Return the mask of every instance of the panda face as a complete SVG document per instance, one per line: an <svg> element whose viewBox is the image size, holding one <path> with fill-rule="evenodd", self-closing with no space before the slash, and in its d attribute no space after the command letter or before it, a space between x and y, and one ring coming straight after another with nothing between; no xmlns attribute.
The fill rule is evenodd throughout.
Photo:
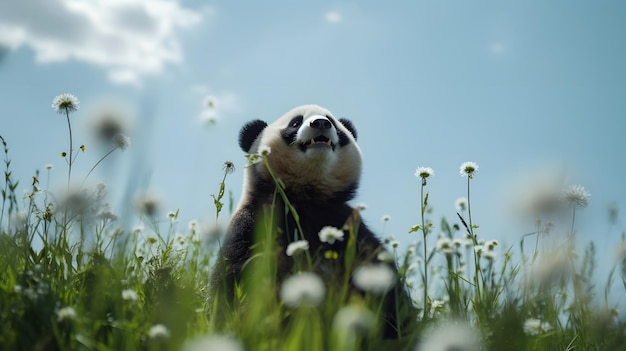
<svg viewBox="0 0 626 351"><path fill-rule="evenodd" d="M269 148L268 162L272 171L285 185L288 191L299 196L324 199L341 197L345 200L352 197L357 186L361 172L361 153L356 141L356 132L351 122L344 119L337 119L327 110L315 105L304 105L296 108L288 112L273 123L268 125L261 121L254 121L245 126L240 135L240 146L249 153L257 153L260 148ZM262 162L252 166L252 177L258 177L266 181L271 181L271 176Z"/></svg>

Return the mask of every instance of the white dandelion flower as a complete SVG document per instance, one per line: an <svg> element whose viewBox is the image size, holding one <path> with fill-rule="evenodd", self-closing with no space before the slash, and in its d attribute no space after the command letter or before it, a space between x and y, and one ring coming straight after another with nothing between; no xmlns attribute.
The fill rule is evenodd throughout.
<svg viewBox="0 0 626 351"><path fill-rule="evenodd" d="M123 300L135 302L138 300L138 295L136 291L131 289L126 289L121 292L122 298Z"/></svg>
<svg viewBox="0 0 626 351"><path fill-rule="evenodd" d="M79 101L77 97L71 94L65 93L67 94L62 94L55 97L51 106L57 113L61 114L74 112L79 109Z"/></svg>
<svg viewBox="0 0 626 351"><path fill-rule="evenodd" d="M326 226L321 229L319 233L319 237L321 241L322 242L326 242L332 245L336 241L343 241L344 239L344 232L341 230L337 228L330 226Z"/></svg>
<svg viewBox="0 0 626 351"><path fill-rule="evenodd" d="M456 208L458 212L464 212L467 208L467 198L465 197L460 197L455 200L455 208Z"/></svg>
<svg viewBox="0 0 626 351"><path fill-rule="evenodd" d="M309 242L305 240L299 240L291 243L287 246L286 253L289 256L294 256L299 254L309 249Z"/></svg>
<svg viewBox="0 0 626 351"><path fill-rule="evenodd" d="M288 278L282 283L280 291L280 296L285 305L291 308L296 308L302 305L315 306L319 305L324 300L326 289L322 279L316 274L309 272L305 272L297 275L294 275Z"/></svg>
<svg viewBox="0 0 626 351"><path fill-rule="evenodd" d="M395 259L394 255L390 252L386 250L379 252L377 256L377 260L378 260L385 263L390 263L395 261Z"/></svg>
<svg viewBox="0 0 626 351"><path fill-rule="evenodd" d="M584 187L580 185L572 185L567 188L563 193L563 198L566 203L574 207L584 208L589 204L590 194L586 191Z"/></svg>
<svg viewBox="0 0 626 351"><path fill-rule="evenodd" d="M436 249L441 252L447 255L451 255L455 253L456 251L456 246L452 239L451 239L447 237L442 237L440 238L439 238L436 244Z"/></svg>
<svg viewBox="0 0 626 351"><path fill-rule="evenodd" d="M532 336L540 335L551 330L552 326L547 322L542 322L541 320L533 318L529 318L524 322L523 329L526 334Z"/></svg>
<svg viewBox="0 0 626 351"><path fill-rule="evenodd" d="M366 264L368 265L361 266L356 269L353 274L353 281L356 287L362 290L373 294L382 295L391 289L396 284L396 274L388 264Z"/></svg>
<svg viewBox="0 0 626 351"><path fill-rule="evenodd" d="M418 167L416 170L415 175L416 177L424 179L434 176L434 172L432 168L428 167Z"/></svg>
<svg viewBox="0 0 626 351"><path fill-rule="evenodd" d="M57 313L57 321L60 322L67 320L74 320L77 318L77 314L75 309L71 307L67 306L69 307L64 307L58 310Z"/></svg>
<svg viewBox="0 0 626 351"><path fill-rule="evenodd" d="M168 328L165 325L161 324L157 324L155 325L154 325L149 329L148 334L151 339L168 338L170 337L170 332Z"/></svg>
<svg viewBox="0 0 626 351"><path fill-rule="evenodd" d="M470 179L473 178L473 174L478 171L479 167L475 162L473 162L467 161L469 162L464 162L460 167L460 172L461 176L463 176L467 175Z"/></svg>

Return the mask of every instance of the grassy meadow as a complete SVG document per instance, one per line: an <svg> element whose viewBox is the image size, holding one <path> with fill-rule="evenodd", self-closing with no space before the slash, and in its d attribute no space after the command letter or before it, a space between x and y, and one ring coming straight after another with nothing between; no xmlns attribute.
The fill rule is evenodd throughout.
<svg viewBox="0 0 626 351"><path fill-rule="evenodd" d="M537 229L509 247L482 235L471 214L471 183L479 166L471 162L461 165L459 181L467 182L467 196L459 202L458 218L432 219L427 182L433 173L431 168L419 167L415 175L421 183L421 216L414 227L406 229L418 240L407 246L401 245L393 238L384 238L391 258L397 262L399 282L408 285L416 305L415 330L404 331L402 340L383 340L376 297L386 290L378 272L360 272L368 292L361 296L345 296L345 287L323 287L313 273L297 274L308 270L305 258L294 269L294 281L287 280L279 288L272 281L272 255L260 245L258 269L249 286L258 286L258 292L239 295L242 308L227 315L226 330L215 330L208 287L210 272L222 239L218 229L196 222L180 223L178 211L160 215L157 200L147 195L136 203L134 226L124 224L108 205L108 194L118 191L102 184L89 186L89 174L74 174L72 167L83 147L73 144L71 121L79 100L68 94L55 98L53 108L69 126L68 148L62 155L67 166L34 171L32 179L13 179L11 164L10 135L2 135L4 181L1 185L0 223L0 350L384 350L468 351L477 350L626 350L626 323L611 298L626 291L626 237L615 243L617 253L606 281L598 281L596 269L599 254L592 243L582 246L576 241L576 211L583 211L590 197L580 185L568 188L538 213ZM215 219L229 216L225 196L232 165L226 162L222 181L213 198ZM552 205L569 217L567 232L557 237L547 218ZM112 153L131 147L128 137L118 133L110 135L111 149L91 170ZM67 190L54 194L46 184L51 172L67 177ZM303 244L291 249L290 255L312 255ZM334 260L332 253L324 253L325 259Z"/></svg>

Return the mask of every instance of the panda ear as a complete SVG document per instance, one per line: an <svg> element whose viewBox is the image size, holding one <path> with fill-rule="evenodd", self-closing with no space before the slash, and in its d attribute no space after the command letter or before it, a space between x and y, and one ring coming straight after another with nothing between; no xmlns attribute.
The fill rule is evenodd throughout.
<svg viewBox="0 0 626 351"><path fill-rule="evenodd" d="M244 152L248 153L254 142L261 133L267 126L266 122L257 119L247 123L241 128L239 136L239 146Z"/></svg>
<svg viewBox="0 0 626 351"><path fill-rule="evenodd" d="M348 129L354 138L356 141L357 139L357 133L356 129L353 124L350 120L344 118L340 118L339 121L339 122L343 124L346 129Z"/></svg>

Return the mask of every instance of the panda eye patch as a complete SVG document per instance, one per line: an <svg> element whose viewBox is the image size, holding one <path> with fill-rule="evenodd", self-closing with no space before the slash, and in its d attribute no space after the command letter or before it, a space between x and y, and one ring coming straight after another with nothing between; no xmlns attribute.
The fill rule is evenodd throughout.
<svg viewBox="0 0 626 351"><path fill-rule="evenodd" d="M296 116L290 123L290 127L295 128L299 127L302 123L303 119L303 116Z"/></svg>

